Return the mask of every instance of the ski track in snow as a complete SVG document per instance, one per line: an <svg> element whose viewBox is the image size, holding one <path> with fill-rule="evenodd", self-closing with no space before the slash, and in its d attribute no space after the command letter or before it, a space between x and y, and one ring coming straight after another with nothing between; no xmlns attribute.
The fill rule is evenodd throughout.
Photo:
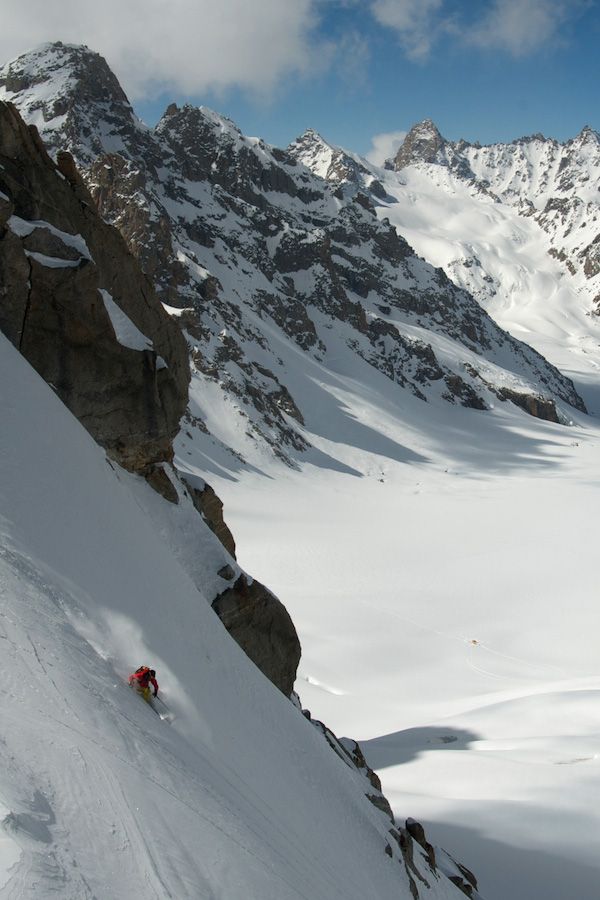
<svg viewBox="0 0 600 900"><path fill-rule="evenodd" d="M139 809L132 804L115 773L115 763L151 784L178 806L184 806L195 817L216 828L226 802L223 795L212 790L214 805L212 816L187 802L177 782L179 776L190 782L190 769L162 744L145 710L136 696L131 695L138 717L129 716L118 703L128 698L129 690L120 684L116 701L108 699L89 683L85 685L89 705L100 714L109 734L115 730L108 725L115 719L123 746L119 748L103 739L101 731L92 738L87 734L87 724L74 713L72 725L51 710L73 708L73 700L52 678L53 661L44 659L44 634L48 631L71 632L67 621L53 610L44 609L44 595L31 596L31 617L21 618L9 603L2 615L26 634L27 644L21 646L6 636L21 664L21 670L12 667L13 675L4 677L5 692L16 712L5 717L9 731L27 730L32 735L50 733L67 748L70 740L86 744L85 756L79 748L73 748L67 777L60 785L59 798L47 799L48 790L34 789L34 802L22 801L33 812L13 815L9 829L22 850L19 872L11 877L9 896L27 897L29 884L54 883L63 898L96 897L80 872L72 873L73 863L63 860L59 851L46 852L45 845L73 842L74 836L52 837L48 826L56 824L58 810L61 819L75 820L96 856L102 835L109 835L101 856L109 859L123 886L129 883L135 897L136 885L144 882L148 895L158 898L192 896L190 884L180 883L176 870L164 872L155 861L154 841L163 839L167 822L156 823L156 809L151 830ZM274 855L287 858L297 856L295 867L298 880L311 860L300 852L301 841L290 841L290 835L281 835L272 827L272 809L222 761L217 771L209 758L203 756L201 769L212 768L213 782L222 784L237 803L229 809L231 816L250 823L258 817L262 828L254 834L257 842L269 844ZM45 780L43 761L37 760L40 771L23 785L24 796ZM92 667L98 664L94 652L76 639L71 654L84 654ZM26 726L20 710L32 693L40 698ZM140 760L152 759L152 746L160 757L159 770L140 768ZM270 865L242 840L237 841L239 847L268 869ZM311 894L298 890L291 881L286 885L298 897L310 898ZM324 871L320 874L335 896L336 884ZM236 841L235 836L221 828L223 839ZM127 850L124 870L120 869L118 858ZM130 874L130 859L135 859L138 873ZM38 586L48 592L49 586L37 577ZM60 598L54 597L55 604L60 609ZM33 574L27 565L30 584ZM207 791L199 779L196 785ZM110 767L102 760L110 758Z"/></svg>
<svg viewBox="0 0 600 900"><path fill-rule="evenodd" d="M451 641L456 641L467 646L468 652L465 656L466 663L474 670L493 678L504 679L512 677L507 674L491 672L477 665L470 656L486 653L508 661L518 663L520 667L538 672L562 672L558 667L544 666L529 662L525 659L506 654L494 649L474 638L469 638L465 636L460 636L426 625L406 616L401 616L397 613L377 607L373 603L363 601L365 606L385 615L393 617L422 631L445 638ZM323 688L331 693L343 695L344 691ZM321 684L315 679L305 679L311 684L319 686Z"/></svg>

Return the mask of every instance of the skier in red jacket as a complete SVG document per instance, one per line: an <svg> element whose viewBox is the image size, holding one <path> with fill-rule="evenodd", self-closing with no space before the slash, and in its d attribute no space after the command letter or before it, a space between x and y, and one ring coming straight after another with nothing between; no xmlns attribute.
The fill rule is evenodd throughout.
<svg viewBox="0 0 600 900"><path fill-rule="evenodd" d="M153 696L156 697L159 689L155 670L145 666L141 666L133 673L129 677L128 681L130 686L135 688L136 691L141 694L143 698L146 702L150 702L150 684L154 689Z"/></svg>

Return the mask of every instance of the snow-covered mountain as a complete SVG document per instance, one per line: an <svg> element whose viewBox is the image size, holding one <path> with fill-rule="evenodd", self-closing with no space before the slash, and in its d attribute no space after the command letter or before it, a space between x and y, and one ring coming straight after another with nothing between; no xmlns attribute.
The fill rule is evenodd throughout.
<svg viewBox="0 0 600 900"><path fill-rule="evenodd" d="M3 674L9 736L0 799L8 838L0 842L0 896L57 890L67 897L145 895L214 897L460 897L441 873L445 871L473 896L467 875L414 825L394 829L354 742L336 739L326 726L364 738L367 761L379 771L399 822L414 812L427 821L427 832L483 876L481 893L492 900L594 896L599 875L595 849L600 827L593 791L598 757L595 538L598 430L568 380L526 345L530 343L571 374L590 409L598 410L595 286L582 258L574 275L551 250L560 243L502 181L494 187L426 123L403 148L421 152L398 170L376 167L308 132L284 152L242 135L232 122L205 109L169 107L155 130L139 122L105 63L88 49L47 44L4 68L1 90L40 131L65 176L77 177L63 146L73 153L100 210L121 232L189 340L193 365L189 406L174 446L183 484L167 469L178 503L168 503L136 476L114 469L12 349L2 342L2 531L10 559L0 575L10 662ZM314 716L312 724L253 669L205 608L243 569L272 584L292 612L304 649L296 684ZM121 684L132 655L156 660L177 719L157 734ZM19 221L1 234L30 255L41 232L66 261L83 265L72 233L20 210ZM238 539L238 564L196 515L194 486L211 476ZM94 825L102 854L124 860L110 881L94 850ZM473 299L526 341L523 345L497 327ZM523 415L519 403L538 415L572 421L573 428ZM65 756L74 761L74 790L65 779ZM52 703L38 701L50 672ZM80 807L99 809L98 821L88 822ZM37 745L40 722L49 736L48 747ZM585 188L586 151L576 195ZM160 833L148 846L147 821ZM154 352L143 335L136 352Z"/></svg>
<svg viewBox="0 0 600 900"><path fill-rule="evenodd" d="M390 220L417 251L435 265L442 267L452 281L470 292L503 327L534 346L563 371L571 375L593 409L600 411L595 393L585 394L598 365L598 322L596 316L600 284L598 261L600 234L600 136L587 126L576 138L563 143L537 136L491 146L446 141L430 119L412 127L395 158L381 168L331 144L310 131L289 148L302 162L348 194L377 183L377 215Z"/></svg>
<svg viewBox="0 0 600 900"><path fill-rule="evenodd" d="M562 143L538 134L505 144L485 146L464 142L452 143L445 140L431 121L427 120L412 128L392 163L394 171L401 171L409 165L446 167L461 180L469 182L473 192L488 193L492 197L515 207L522 216L533 218L550 237L552 255L564 263L572 276L582 271L586 278L593 280L600 270L600 135L587 125L575 138Z"/></svg>
<svg viewBox="0 0 600 900"><path fill-rule="evenodd" d="M205 442L213 459L219 454L215 441L257 464L273 452L293 466L299 458L316 459L328 437L315 413L315 392L330 403L340 377L355 368L358 378L366 365L423 400L448 402L484 410L509 398L533 414L567 422L573 414L567 407L585 408L570 382L529 347L502 331L467 291L454 286L444 273L416 255L387 219L379 219L374 205L385 201L386 189L363 165L346 156L336 176L364 178L364 190L347 192L310 171L297 151L280 151L257 139L244 137L232 122L206 109L169 107L153 131L140 124L103 59L85 48L52 44L6 65L0 78L0 95L16 104L28 121L35 123L52 154L65 147L73 154L104 218L117 226L174 315L178 316L192 346L193 373L187 443L182 436L180 457Z"/></svg>

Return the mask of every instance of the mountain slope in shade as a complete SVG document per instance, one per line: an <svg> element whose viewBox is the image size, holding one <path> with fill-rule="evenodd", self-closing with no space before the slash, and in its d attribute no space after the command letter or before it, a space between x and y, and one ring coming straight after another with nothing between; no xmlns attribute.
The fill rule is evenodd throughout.
<svg viewBox="0 0 600 900"><path fill-rule="evenodd" d="M315 433L314 402L307 402L317 383L325 401L333 395L338 376L371 368L370 378L384 377L423 400L460 404L483 410L509 398L531 413L567 422L573 415L564 404L584 408L571 383L539 355L498 328L471 296L414 253L388 221L378 219L374 203L385 202L385 188L360 163L347 163L355 176L367 179L366 190L347 192L315 175L291 154L242 135L231 121L206 109L170 107L152 132L139 123L103 60L86 48L48 45L6 66L0 79L2 94L37 124L52 153L65 146L74 156L103 215L118 227L189 337L195 369L187 427L192 442L210 444L213 459L230 448L257 463L273 452L291 465L314 454L326 435Z"/></svg>

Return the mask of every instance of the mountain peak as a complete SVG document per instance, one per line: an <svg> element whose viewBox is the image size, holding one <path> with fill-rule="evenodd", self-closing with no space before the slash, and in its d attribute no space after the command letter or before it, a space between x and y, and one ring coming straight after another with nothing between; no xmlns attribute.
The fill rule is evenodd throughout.
<svg viewBox="0 0 600 900"><path fill-rule="evenodd" d="M56 42L45 44L12 60L0 70L0 99L15 103L28 120L36 125L51 153L66 146L80 163L89 163L103 152L122 152L124 133L141 127L120 84L103 57L86 46ZM99 122L104 123L105 140L102 147L97 140L91 145L89 135L100 131ZM69 137L65 145L65 133Z"/></svg>
<svg viewBox="0 0 600 900"><path fill-rule="evenodd" d="M302 152L308 149L321 148L327 148L331 151L336 149L325 140L320 133L311 127L309 127L301 134L289 145L288 150L293 150Z"/></svg>
<svg viewBox="0 0 600 900"><path fill-rule="evenodd" d="M329 180L332 168L342 155L342 150L327 142L314 128L308 128L288 146L287 151L296 159L320 177Z"/></svg>
<svg viewBox="0 0 600 900"><path fill-rule="evenodd" d="M433 120L429 118L426 118L419 123L417 123L410 129L409 134L412 133L429 134L441 138L442 136Z"/></svg>
<svg viewBox="0 0 600 900"><path fill-rule="evenodd" d="M116 102L128 104L128 100L117 79L102 56L84 45L65 44L59 41L42 45L18 57L5 65L0 71L0 86L7 95L4 99L10 99L9 94L30 91L35 95L35 88L40 85L53 85L55 94L69 95L92 102ZM41 102L42 98L40 91L37 98L31 97Z"/></svg>
<svg viewBox="0 0 600 900"><path fill-rule="evenodd" d="M600 146L600 134L589 125L585 125L575 139L579 143L592 143Z"/></svg>
<svg viewBox="0 0 600 900"><path fill-rule="evenodd" d="M320 133L313 128L309 126L303 133L298 140L304 139L309 140L314 140L320 142L327 143Z"/></svg>
<svg viewBox="0 0 600 900"><path fill-rule="evenodd" d="M398 170L417 162L433 163L440 162L446 143L434 122L428 118L416 124L409 131L394 160L394 168Z"/></svg>

